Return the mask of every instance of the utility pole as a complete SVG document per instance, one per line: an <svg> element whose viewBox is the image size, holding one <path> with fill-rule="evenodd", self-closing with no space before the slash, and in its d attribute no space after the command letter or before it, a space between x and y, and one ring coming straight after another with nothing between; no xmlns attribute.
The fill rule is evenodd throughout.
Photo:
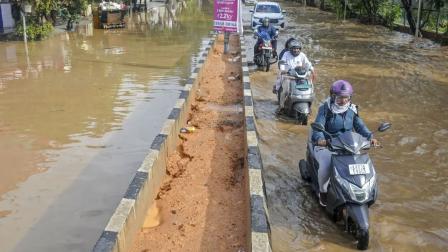
<svg viewBox="0 0 448 252"><path fill-rule="evenodd" d="M419 36L420 20L421 4L421 0L419 0L418 3L417 23L416 24L415 37L417 38Z"/></svg>
<svg viewBox="0 0 448 252"><path fill-rule="evenodd" d="M26 21L25 14L27 13L31 13L31 10L32 6L26 3L20 11L22 17L23 29L23 36L25 48L26 59L27 63L27 67L29 67L30 62L29 61L29 55L27 43L27 36L26 32L27 28L26 25Z"/></svg>
<svg viewBox="0 0 448 252"><path fill-rule="evenodd" d="M230 33L229 31L225 31L224 34L224 54L227 54L229 50L229 43Z"/></svg>
<svg viewBox="0 0 448 252"><path fill-rule="evenodd" d="M23 37L25 45L27 44L27 36L26 31L27 27L26 26L26 22L25 15L23 10L20 11L22 17L23 31Z"/></svg>
<svg viewBox="0 0 448 252"><path fill-rule="evenodd" d="M347 4L347 0L344 0L344 11L343 18L344 22L346 18L346 10Z"/></svg>

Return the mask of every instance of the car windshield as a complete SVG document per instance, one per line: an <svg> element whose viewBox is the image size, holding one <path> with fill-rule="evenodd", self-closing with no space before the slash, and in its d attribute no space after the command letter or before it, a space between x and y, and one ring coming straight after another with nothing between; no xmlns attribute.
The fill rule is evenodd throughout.
<svg viewBox="0 0 448 252"><path fill-rule="evenodd" d="M273 5L258 5L256 8L256 12L263 13L279 13L281 12L279 6Z"/></svg>

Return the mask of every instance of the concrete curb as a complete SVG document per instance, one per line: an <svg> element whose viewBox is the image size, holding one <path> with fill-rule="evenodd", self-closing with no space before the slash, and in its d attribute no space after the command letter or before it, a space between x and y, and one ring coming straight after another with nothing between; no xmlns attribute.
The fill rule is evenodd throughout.
<svg viewBox="0 0 448 252"><path fill-rule="evenodd" d="M198 77L202 72L202 66L208 56L209 52L213 45L216 38L214 35L209 41L203 44L199 54L198 61L187 83L181 92L177 100L175 105L164 124L161 131L154 139L147 155L138 169L124 196L120 202L94 247L91 251L98 252L120 252L129 251L133 244L134 239L145 218L147 209L151 206L159 191L160 186L166 174L166 163L169 154L175 150L178 139L178 133L186 120L190 106L199 82Z"/></svg>
<svg viewBox="0 0 448 252"><path fill-rule="evenodd" d="M257 134L250 81L249 72L246 55L246 47L243 35L240 35L241 54L244 95L244 104L247 146L247 160L249 172L249 185L250 201L251 223L251 252L262 252L271 251L270 236L270 229L268 219L265 188L262 173L263 166L258 144Z"/></svg>

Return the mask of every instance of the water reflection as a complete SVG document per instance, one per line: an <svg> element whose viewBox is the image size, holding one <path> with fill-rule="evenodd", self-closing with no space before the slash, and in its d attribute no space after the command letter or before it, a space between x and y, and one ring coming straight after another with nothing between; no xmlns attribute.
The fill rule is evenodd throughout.
<svg viewBox="0 0 448 252"><path fill-rule="evenodd" d="M6 251L30 230L32 226L38 219L40 224L32 228L36 233L48 235L39 242L30 244L46 246L54 244L47 239L69 232L85 233L80 226L89 230L100 231L118 202L149 146L179 94L182 85L187 80L196 60L192 54L197 52L209 30L209 22L204 24L194 21L179 23L169 31L134 30L132 26L122 29L93 29L91 24L81 25L72 33L59 33L48 40L28 43L30 64L27 64L22 42L0 42L0 157L1 161L0 170L0 250ZM76 224L79 229L73 230L74 225L67 225L67 220L72 218L61 214L49 214L48 221L44 215L51 204L54 211L93 218ZM87 248L96 238L92 234L88 243L84 237L77 248ZM91 195L88 191L93 182L100 193ZM99 214L84 213L86 206L92 211ZM49 221L55 226L49 230L45 228ZM84 183L80 191L75 188L78 183ZM54 251L69 251L58 246ZM31 230L28 236L33 241L34 234ZM38 246L36 251L50 251ZM109 187L112 180L115 188ZM18 226L16 232L9 231ZM68 188L70 193L62 194ZM23 242L22 247L27 248L27 244ZM60 230L59 234L50 231ZM56 203L56 199L65 203Z"/></svg>

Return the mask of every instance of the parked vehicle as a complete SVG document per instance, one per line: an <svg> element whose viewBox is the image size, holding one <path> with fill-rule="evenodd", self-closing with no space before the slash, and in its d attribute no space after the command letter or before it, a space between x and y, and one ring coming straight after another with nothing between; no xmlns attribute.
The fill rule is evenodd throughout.
<svg viewBox="0 0 448 252"><path fill-rule="evenodd" d="M325 131L324 125L313 123L311 125L313 130L320 131L331 138L327 147L333 153L331 159L330 181L328 186L326 211L332 218L334 222L343 220L345 225L345 231L354 236L357 241L357 248L361 250L367 249L369 244L369 207L375 203L378 195L378 188L376 180L376 172L372 162L367 152L372 147L371 142L356 132L348 131L335 136ZM318 174L319 164L314 156L313 145L310 135L307 145L306 160L299 160L299 168L302 179L311 183L311 187L316 195L319 193ZM377 130L383 132L391 127L391 123L382 123Z"/></svg>
<svg viewBox="0 0 448 252"><path fill-rule="evenodd" d="M271 64L275 64L277 61L277 59L273 57L273 54L272 39L268 33L264 32L259 32L255 31L254 34L254 38L261 41L257 50L256 51L258 52L254 54L254 62L257 66L262 68L264 71L268 72Z"/></svg>
<svg viewBox="0 0 448 252"><path fill-rule="evenodd" d="M285 28L285 22L284 15L285 11L283 11L278 3L274 2L259 2L255 4L254 9L249 11L252 13L251 20L251 25L252 29L256 29L256 27L262 25L262 21L265 17L269 18L270 22L274 27L278 29L281 27L281 28Z"/></svg>
<svg viewBox="0 0 448 252"><path fill-rule="evenodd" d="M93 17L94 27L97 28L109 29L112 28L121 28L125 27L125 23L124 18L127 12L127 8L126 4L109 1L110 2L101 2L96 10L93 11Z"/></svg>
<svg viewBox="0 0 448 252"><path fill-rule="evenodd" d="M307 125L309 116L311 112L311 106L315 96L313 83L310 77L311 73L310 71L302 68L291 69L286 72L284 71L285 67L284 62L280 60L280 70L282 74L282 82L280 90L277 91L277 99L282 113L290 117L294 118L297 123L303 125Z"/></svg>
<svg viewBox="0 0 448 252"><path fill-rule="evenodd" d="M243 3L244 1L245 5L255 5L257 2L257 0L244 0Z"/></svg>

